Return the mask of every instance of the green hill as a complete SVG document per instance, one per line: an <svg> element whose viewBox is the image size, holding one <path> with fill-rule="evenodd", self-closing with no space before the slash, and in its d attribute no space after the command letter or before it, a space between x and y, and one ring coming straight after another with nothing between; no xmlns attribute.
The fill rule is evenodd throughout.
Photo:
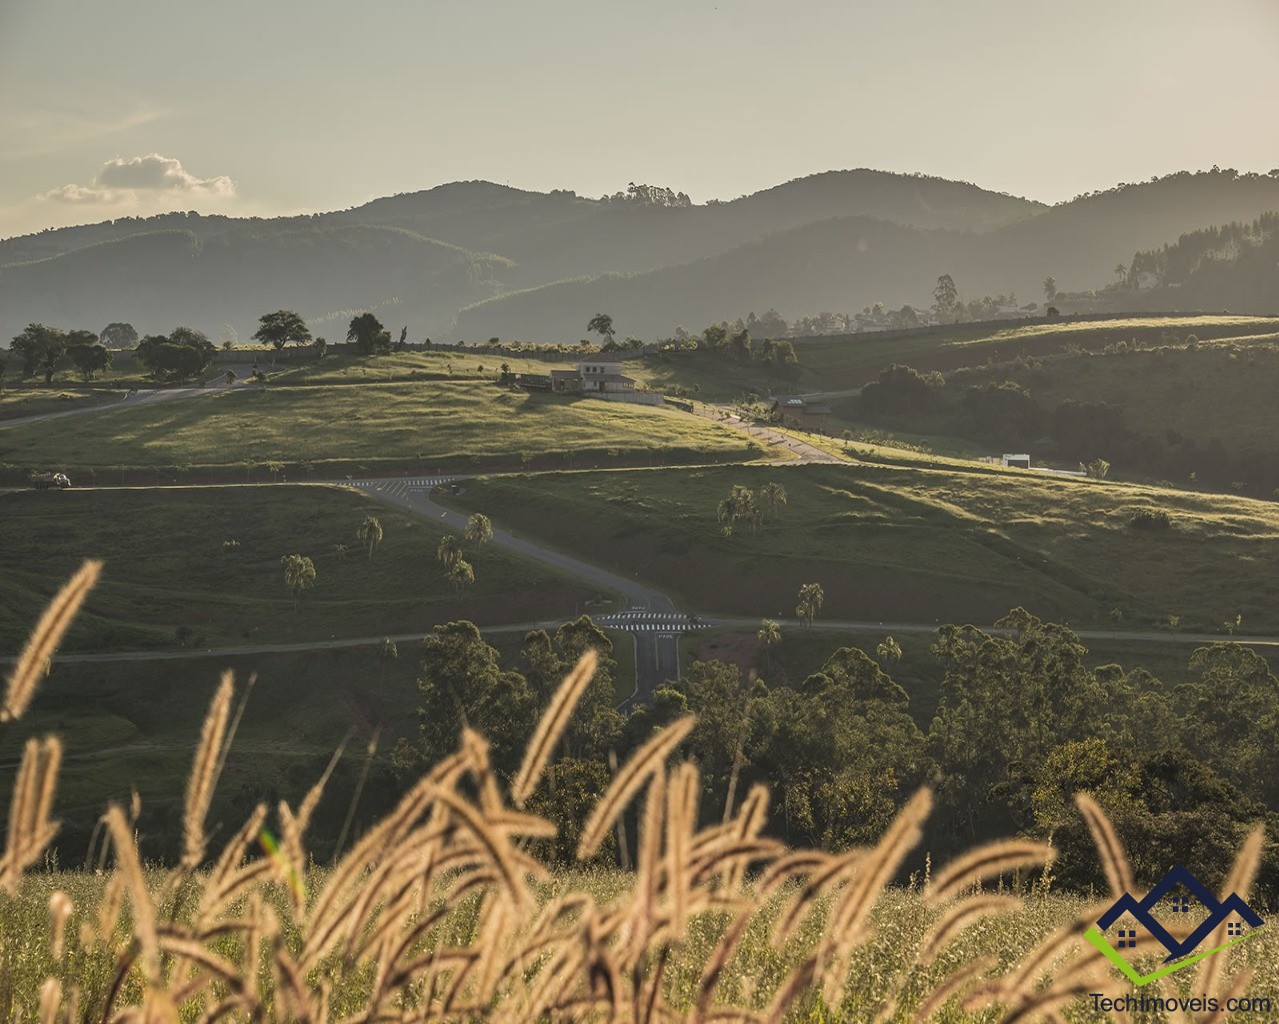
<svg viewBox="0 0 1279 1024"><path fill-rule="evenodd" d="M938 274L951 273L967 299L1010 292L1036 300L1046 277L1075 292L1112 281L1116 258L1169 243L1206 224L1247 221L1279 208L1279 177L1218 172L1182 174L1078 198L1051 208L961 182L861 169L809 176L736 200L695 205L644 186L608 199L588 199L563 190L538 194L482 182L459 182L331 213L270 219L175 214L107 222L0 241L0 338L11 337L30 321L99 328L110 320L127 320L144 332L165 331L182 322L217 337L226 325L245 338L263 311L293 307L336 337L352 312L374 308L420 337L518 337L542 341L576 340L590 315L608 309L622 332L649 338L774 306L788 317L860 308L878 301L926 306ZM176 230L187 240L160 237Z"/></svg>
<svg viewBox="0 0 1279 1024"><path fill-rule="evenodd" d="M60 466L76 477L91 471L114 484L113 470L147 468L172 476L192 473L198 480L219 473L218 479L263 478L263 463L278 460L296 480L305 471L324 477L411 469L426 473L463 470L535 460L538 465L575 466L639 461L643 464L750 459L761 450L739 433L675 410L556 395L509 392L490 381L471 380L383 384L245 388L172 402L134 405L47 423L18 424L0 429L0 462L13 467Z"/></svg>
<svg viewBox="0 0 1279 1024"><path fill-rule="evenodd" d="M887 415L854 398L835 405L835 411L849 419L918 434L938 433L1009 451L1033 449L1039 457L1071 464L1101 457L1112 463L1112 473L1270 496L1279 486L1279 444L1271 412L1271 398L1279 388L1279 336L1279 332L1246 337L1142 347L1123 340L1107 350L974 369L953 374L920 408ZM989 390L1008 382L1022 394L1001 396Z"/></svg>
<svg viewBox="0 0 1279 1024"><path fill-rule="evenodd" d="M730 467L487 478L473 483L460 501L467 509L483 509L494 521L615 569L643 566L643 577L678 596L686 608L755 618L793 616L799 585L816 581L826 590L821 619L880 622L990 622L1014 606L1082 628L1167 628L1171 615L1187 630L1214 630L1240 614L1246 631L1279 633L1279 590L1268 557L1279 534L1279 508L1270 503L1152 488L1055 479L1014 471L882 461L878 464ZM725 538L716 519L716 505L737 483L756 490L773 479L784 485L789 501L754 533L746 522ZM1167 528L1146 531L1133 521L1141 511L1168 513Z"/></svg>

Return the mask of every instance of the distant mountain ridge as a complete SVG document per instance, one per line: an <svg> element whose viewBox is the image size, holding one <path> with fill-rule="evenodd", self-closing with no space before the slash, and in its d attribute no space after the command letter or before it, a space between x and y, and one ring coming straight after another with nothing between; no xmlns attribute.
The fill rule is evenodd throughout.
<svg viewBox="0 0 1279 1024"><path fill-rule="evenodd" d="M812 175L727 202L672 206L580 197L568 191L537 193L486 182L458 182L329 213L268 219L172 214L55 230L0 241L0 339L8 340L30 321L96 329L115 319L129 321L145 334L185 323L209 334L249 335L263 311L293 307L335 340L353 310L373 309L390 327L408 325L411 336L577 340L592 313L610 312L621 333L650 338L775 306L787 317L828 310L854 310L876 301L926 303L939 273L950 273L965 296L1015 291L1023 302L1038 298L1045 276L1067 289L1097 287L1112 279L1115 262L1209 224L1251 220L1279 207L1279 177L1219 171L1184 174L1089 195L1054 207L944 179L861 169Z"/></svg>

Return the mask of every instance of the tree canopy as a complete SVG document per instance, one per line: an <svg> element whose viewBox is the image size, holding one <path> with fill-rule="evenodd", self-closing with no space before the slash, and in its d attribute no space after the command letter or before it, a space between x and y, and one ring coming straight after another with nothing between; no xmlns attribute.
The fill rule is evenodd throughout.
<svg viewBox="0 0 1279 1024"><path fill-rule="evenodd" d="M304 321L297 313L287 310L279 310L260 317L260 323L252 338L265 344L269 344L279 351L290 343L299 345L312 343L312 336Z"/></svg>

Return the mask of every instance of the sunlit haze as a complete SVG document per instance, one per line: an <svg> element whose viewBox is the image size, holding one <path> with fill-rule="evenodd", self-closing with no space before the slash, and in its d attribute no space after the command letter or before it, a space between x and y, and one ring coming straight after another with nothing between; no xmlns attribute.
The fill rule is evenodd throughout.
<svg viewBox="0 0 1279 1024"><path fill-rule="evenodd" d="M1052 203L1124 181L1214 165L1263 172L1279 165L1279 8L1270 1L1089 3L1060 6L977 0L970 4L656 1L645 5L555 0L543 3L439 2L189 4L140 0L114 4L4 2L0 7L0 238L58 226L174 209L261 216L352 207L374 197L480 178L542 192L562 187L593 197L642 180L686 191L695 202L735 196L823 170L858 167L930 173Z"/></svg>

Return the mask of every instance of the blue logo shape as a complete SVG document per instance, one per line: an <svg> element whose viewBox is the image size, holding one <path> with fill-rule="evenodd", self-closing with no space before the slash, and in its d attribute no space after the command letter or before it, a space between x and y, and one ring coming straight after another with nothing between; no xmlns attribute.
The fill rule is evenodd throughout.
<svg viewBox="0 0 1279 1024"><path fill-rule="evenodd" d="M1085 938L1097 948L1137 985L1141 986L1231 946L1256 932L1243 930L1243 923L1255 930L1264 924L1262 918L1235 892L1220 900L1187 869L1179 863L1140 901L1126 892L1085 932ZM1149 975L1143 975L1133 969L1107 940L1102 933L1127 913L1167 950L1163 968ZM1181 886L1208 911L1206 919L1180 942L1153 916L1152 911L1176 886ZM1230 940L1222 945L1193 955L1198 946L1227 920ZM1189 913L1190 897L1175 894L1171 900L1172 913ZM1122 929L1118 943L1119 948L1133 948L1137 946L1135 930ZM1229 920L1236 914L1241 921Z"/></svg>

